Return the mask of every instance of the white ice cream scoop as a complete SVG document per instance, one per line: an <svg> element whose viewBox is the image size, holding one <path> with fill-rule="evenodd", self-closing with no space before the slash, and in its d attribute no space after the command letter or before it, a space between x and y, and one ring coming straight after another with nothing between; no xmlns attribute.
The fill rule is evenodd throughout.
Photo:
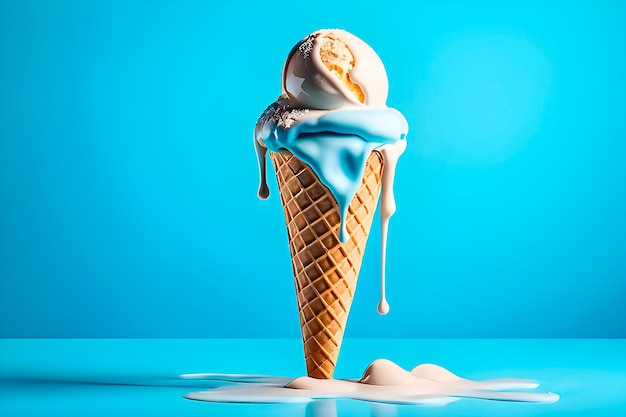
<svg viewBox="0 0 626 417"><path fill-rule="evenodd" d="M346 107L385 107L388 93L388 79L383 63L374 50L359 38L343 30L335 29L327 29L312 33L294 46L285 63L283 71L283 92L303 108L330 110Z"/></svg>

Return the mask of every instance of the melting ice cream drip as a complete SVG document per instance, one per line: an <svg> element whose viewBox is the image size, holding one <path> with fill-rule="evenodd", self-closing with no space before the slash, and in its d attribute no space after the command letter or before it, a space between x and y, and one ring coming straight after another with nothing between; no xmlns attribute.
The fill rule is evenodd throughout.
<svg viewBox="0 0 626 417"><path fill-rule="evenodd" d="M266 160L267 148L263 147L256 139L254 142L258 160L260 181L258 192L258 197L265 200L269 197L269 189L267 183L267 167Z"/></svg>
<svg viewBox="0 0 626 417"><path fill-rule="evenodd" d="M389 222L390 218L396 211L396 203L393 188L397 163L399 158L406 148L406 140L399 140L396 144L383 146L378 150L381 154L384 160L382 177L381 216L381 297L377 310L381 315L385 315L389 312L390 308L386 298L386 263L387 241Z"/></svg>

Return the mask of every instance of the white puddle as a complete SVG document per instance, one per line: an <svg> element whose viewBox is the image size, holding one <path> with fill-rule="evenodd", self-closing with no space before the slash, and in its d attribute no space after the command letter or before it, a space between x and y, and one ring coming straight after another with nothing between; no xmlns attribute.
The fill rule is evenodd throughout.
<svg viewBox="0 0 626 417"><path fill-rule="evenodd" d="M185 397L194 400L213 402L238 403L297 403L328 399L351 399L376 403L401 404L419 404L442 405L465 398L506 401L552 403L559 400L559 395L553 393L527 392L540 386L537 382L520 379L501 379L482 381L477 381L461 378L442 367L431 364L418 365L409 372L389 360L379 359L370 364L360 379L340 379L323 380L306 377L293 378L238 374L213 374L209 373L181 375L183 379L222 381L227 385L205 391L188 393Z"/></svg>

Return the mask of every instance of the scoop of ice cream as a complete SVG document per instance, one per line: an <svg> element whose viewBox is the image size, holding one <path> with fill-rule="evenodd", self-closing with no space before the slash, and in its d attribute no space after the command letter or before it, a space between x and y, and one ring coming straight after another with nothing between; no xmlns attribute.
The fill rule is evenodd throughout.
<svg viewBox="0 0 626 417"><path fill-rule="evenodd" d="M283 71L283 92L300 107L323 110L331 110L343 107L385 107L388 91L388 82L384 65L374 50L359 38L343 30L335 29L328 29L315 32L307 36L294 47L287 58Z"/></svg>

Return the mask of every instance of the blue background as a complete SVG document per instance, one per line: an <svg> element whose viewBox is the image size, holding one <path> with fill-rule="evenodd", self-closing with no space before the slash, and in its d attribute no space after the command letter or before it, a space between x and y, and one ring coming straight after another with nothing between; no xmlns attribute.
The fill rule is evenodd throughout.
<svg viewBox="0 0 626 417"><path fill-rule="evenodd" d="M304 2L301 7L235 2L216 5L205 1L0 1L0 337L298 337L299 327L284 220L274 180L269 183L274 194L265 202L256 199L257 171L251 133L258 114L280 93L280 70L292 45L311 31L326 27L344 27L372 45L386 64L390 81L389 105L403 111L410 125L409 146L398 167L396 189L398 208L389 237L388 296L392 309L388 317L377 316L380 233L375 222L346 333L348 337L626 337L626 31L624 2L526 2L522 5L480 1L376 2L360 7L352 2Z"/></svg>

